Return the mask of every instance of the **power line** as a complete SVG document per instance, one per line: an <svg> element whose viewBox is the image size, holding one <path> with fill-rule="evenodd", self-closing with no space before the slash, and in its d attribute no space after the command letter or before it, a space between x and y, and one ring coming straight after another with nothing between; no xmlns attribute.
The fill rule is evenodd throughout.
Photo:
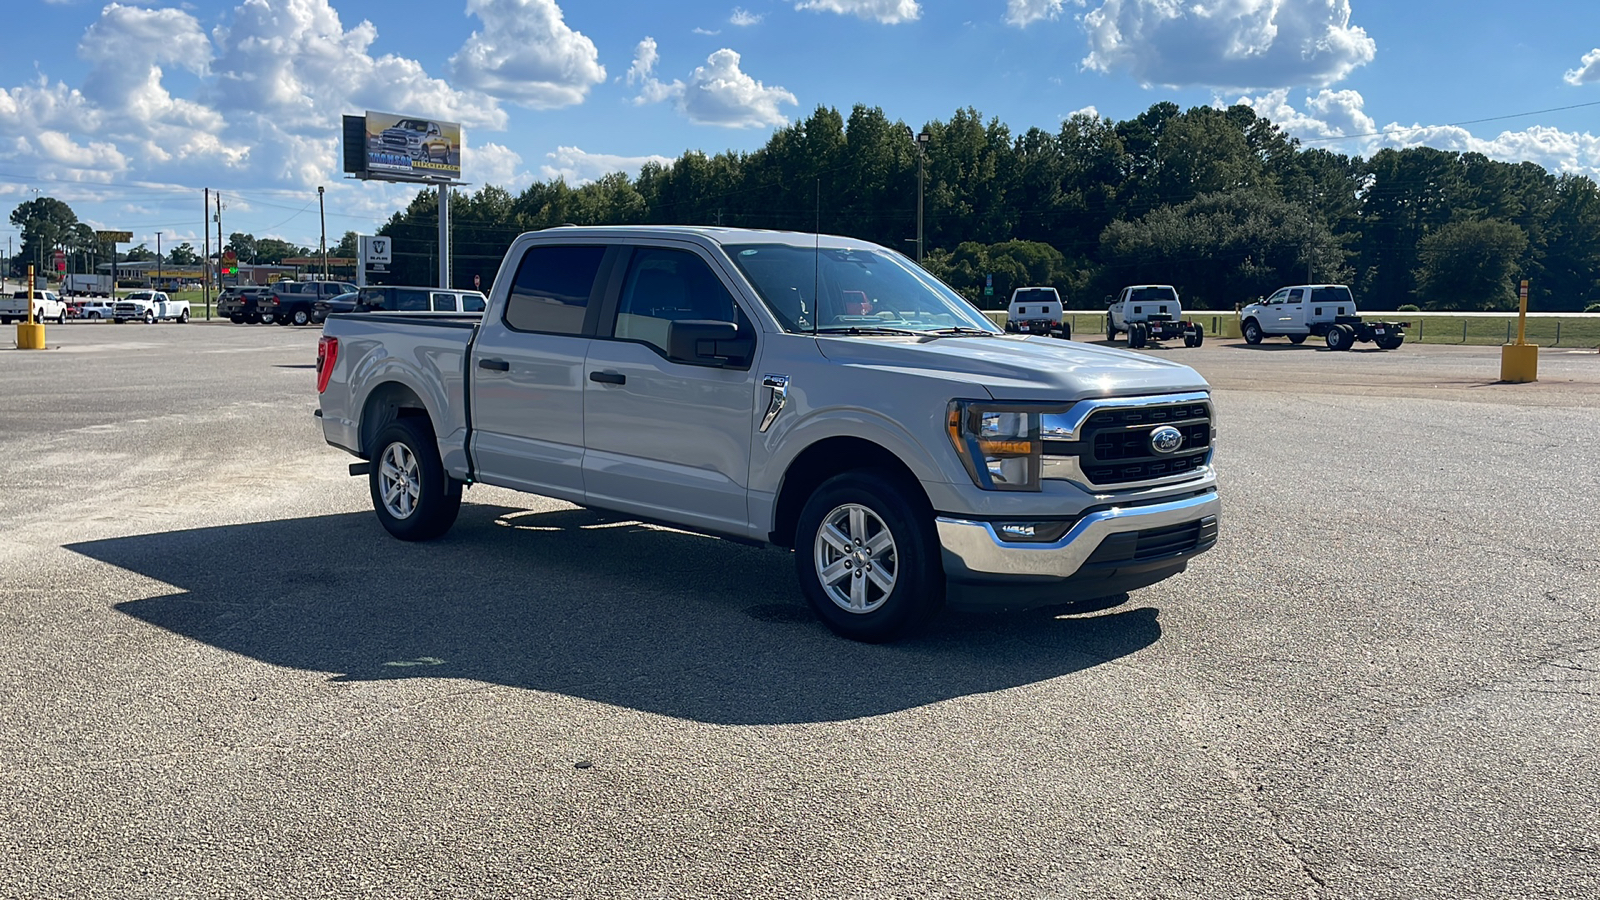
<svg viewBox="0 0 1600 900"><path fill-rule="evenodd" d="M1447 123L1440 125L1418 126L1342 136L1299 140L1303 144L1333 142L1370 137L1376 137L1430 130L1438 128L1459 127L1467 125L1506 120L1534 115L1600 106L1600 101L1592 101L1578 104Z"/></svg>

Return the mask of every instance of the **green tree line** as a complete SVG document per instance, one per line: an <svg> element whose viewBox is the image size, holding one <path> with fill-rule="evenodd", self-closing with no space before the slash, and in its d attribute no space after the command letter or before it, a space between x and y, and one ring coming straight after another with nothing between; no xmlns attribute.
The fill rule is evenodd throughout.
<svg viewBox="0 0 1600 900"><path fill-rule="evenodd" d="M1191 307L1228 310L1283 285L1310 282L1350 283L1365 308L1504 309L1514 304L1516 280L1529 278L1534 310L1579 310L1600 300L1600 191L1590 178L1429 148L1383 149L1367 159L1304 146L1246 106L1181 108L1165 101L1124 122L1077 114L1053 132L1034 127L1020 134L968 107L929 125L923 159L925 266L975 301L999 306L1015 285L1052 283L1076 306L1089 308L1126 283L1173 283ZM452 195L452 275L459 285L492 282L508 244L518 233L563 224L713 224L845 234L915 254L919 151L906 126L878 109L857 105L847 117L828 107L778 131L754 152L685 153L669 165L647 164L636 178L618 173L576 187L559 180L536 183L516 195L496 187ZM437 271L437 204L432 190L422 192L380 230L394 239L397 281L430 283ZM987 277L993 276L993 297L982 295Z"/></svg>
<svg viewBox="0 0 1600 900"><path fill-rule="evenodd" d="M559 180L537 182L515 195L497 186L451 194L452 274L458 286L492 283L508 246L518 233L564 224L701 224L845 234L916 254L919 168L923 184L924 265L981 305L1001 306L1016 285L1054 284L1074 307L1091 308L1126 283L1173 283L1191 308L1228 309L1290 283L1331 282L1351 284L1364 308L1503 309L1514 305L1516 281L1529 279L1531 309L1573 312L1600 301L1600 189L1587 177L1425 147L1380 150L1368 159L1304 146L1246 106L1181 108L1165 101L1126 121L1076 114L1053 132L1033 127L1020 134L969 107L925 126L929 139L921 151L904 122L890 120L882 109L856 105L847 117L826 106L782 129L753 152L685 153L669 165L646 164L635 178L619 172L576 187ZM436 193L425 188L379 230L395 242L391 282L433 284L438 268ZM59 200L38 197L11 213L25 232L20 264L54 246L92 244L93 236ZM245 262L270 262L311 252L280 240L234 233L227 244ZM347 232L330 255L354 256L355 235Z"/></svg>

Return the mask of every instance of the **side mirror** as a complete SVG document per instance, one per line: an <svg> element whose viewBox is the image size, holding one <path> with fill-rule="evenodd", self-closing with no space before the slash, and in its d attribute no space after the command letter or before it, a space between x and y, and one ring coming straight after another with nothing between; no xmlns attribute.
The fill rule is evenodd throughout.
<svg viewBox="0 0 1600 900"><path fill-rule="evenodd" d="M668 354L674 360L705 365L724 366L730 364L741 364L747 360L753 349L752 339L738 337L738 327L735 323L709 320L676 320L668 322L667 331Z"/></svg>

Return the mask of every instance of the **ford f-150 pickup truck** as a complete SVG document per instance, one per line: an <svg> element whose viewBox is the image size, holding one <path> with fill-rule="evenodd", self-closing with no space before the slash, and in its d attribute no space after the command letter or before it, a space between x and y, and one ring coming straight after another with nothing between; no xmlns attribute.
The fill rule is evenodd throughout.
<svg viewBox="0 0 1600 900"><path fill-rule="evenodd" d="M712 535L793 550L804 598L828 627L854 640L885 641L914 628L945 602L1016 607L1118 594L1172 577L1216 542L1219 505L1213 468L1213 409L1207 383L1189 367L1126 351L1001 332L960 296L899 253L849 238L707 227L560 227L522 235L511 245L483 315L384 312L330 315L317 353L318 414L326 441L359 457L351 474L366 474L378 520L405 541L437 537L454 524L465 486L479 483L517 489Z"/></svg>

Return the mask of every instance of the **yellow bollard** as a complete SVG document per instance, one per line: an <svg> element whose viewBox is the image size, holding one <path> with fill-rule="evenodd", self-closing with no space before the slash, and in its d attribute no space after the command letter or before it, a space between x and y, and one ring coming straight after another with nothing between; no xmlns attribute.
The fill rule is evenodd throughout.
<svg viewBox="0 0 1600 900"><path fill-rule="evenodd" d="M28 284L27 295L27 321L17 323L16 346L20 349L45 349L45 329L43 323L35 323L33 315L34 282L35 274L34 266L30 265L27 271Z"/></svg>
<svg viewBox="0 0 1600 900"><path fill-rule="evenodd" d="M1522 280L1519 289L1520 300L1517 339L1515 343L1502 345L1501 374L1500 381L1508 383L1527 383L1537 381L1538 345L1526 343L1525 330L1529 284L1528 280Z"/></svg>

